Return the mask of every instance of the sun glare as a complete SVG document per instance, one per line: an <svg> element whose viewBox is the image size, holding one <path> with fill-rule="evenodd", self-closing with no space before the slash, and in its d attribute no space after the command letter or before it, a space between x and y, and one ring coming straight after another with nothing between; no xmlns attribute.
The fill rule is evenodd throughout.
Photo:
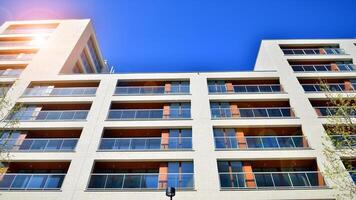
<svg viewBox="0 0 356 200"><path fill-rule="evenodd" d="M38 46L44 46L46 42L47 38L48 37L43 36L39 36L41 35L37 36L33 37L33 38L30 42L31 45Z"/></svg>

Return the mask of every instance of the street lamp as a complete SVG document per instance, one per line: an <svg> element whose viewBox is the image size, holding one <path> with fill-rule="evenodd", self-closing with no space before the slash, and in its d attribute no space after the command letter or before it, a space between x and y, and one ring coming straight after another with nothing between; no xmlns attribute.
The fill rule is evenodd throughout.
<svg viewBox="0 0 356 200"><path fill-rule="evenodd" d="M167 187L166 190L166 196L171 198L169 199L172 200L172 199L175 195L175 188L173 187Z"/></svg>

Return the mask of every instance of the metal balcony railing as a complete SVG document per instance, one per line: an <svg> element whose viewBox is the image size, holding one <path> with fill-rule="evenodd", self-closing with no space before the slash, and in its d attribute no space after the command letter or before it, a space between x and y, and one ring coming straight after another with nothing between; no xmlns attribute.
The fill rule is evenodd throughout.
<svg viewBox="0 0 356 200"><path fill-rule="evenodd" d="M341 72L349 72L356 71L356 65L352 64L337 64L338 68L338 71L334 71L331 66L330 64L320 64L318 65L291 65L293 69L294 72L336 72L340 71Z"/></svg>
<svg viewBox="0 0 356 200"><path fill-rule="evenodd" d="M17 77L22 73L23 69L7 69L5 70L0 70L0 76L3 77Z"/></svg>
<svg viewBox="0 0 356 200"><path fill-rule="evenodd" d="M356 117L356 109L351 107L343 108L345 107L331 107L333 106L328 107L324 106L326 107L314 107L314 108L317 112L317 114L321 117L329 117L334 116L336 117L341 116L339 117L345 116L347 115L352 117Z"/></svg>
<svg viewBox="0 0 356 200"><path fill-rule="evenodd" d="M67 110L63 111L57 110L59 111L54 111L50 110L52 111L20 111L12 115L8 116L8 119L23 121L76 121L85 120L87 116L88 112L87 110Z"/></svg>
<svg viewBox="0 0 356 200"><path fill-rule="evenodd" d="M355 148L356 146L356 135L330 135L331 140L334 144L336 147L341 148L348 148L346 147Z"/></svg>
<svg viewBox="0 0 356 200"><path fill-rule="evenodd" d="M24 173L6 173L1 177L0 182L0 190L59 190L65 177L65 174L61 173L42 174Z"/></svg>
<svg viewBox="0 0 356 200"><path fill-rule="evenodd" d="M138 189L165 189L159 187L159 177L167 177L167 187L174 187L178 189L194 189L194 173L170 173L166 174L150 173L124 173L126 174L118 173L112 173L108 174L100 173L92 173L90 179L88 186L88 190L115 190Z"/></svg>
<svg viewBox="0 0 356 200"><path fill-rule="evenodd" d="M320 172L316 171L296 171L292 172L257 172L247 173L243 172L223 173L219 173L220 178L220 182L221 188L246 189L281 189L285 188L290 189L306 189L321 188L326 187L325 183L322 177ZM246 176L253 177L254 186L248 185L246 183Z"/></svg>
<svg viewBox="0 0 356 200"><path fill-rule="evenodd" d="M41 88L27 88L23 96L27 97L36 96L94 96L96 92L97 88L95 87L79 87L59 88L48 88L45 87Z"/></svg>
<svg viewBox="0 0 356 200"><path fill-rule="evenodd" d="M35 54L26 54L20 53L22 54L0 54L0 61L27 61L32 59Z"/></svg>
<svg viewBox="0 0 356 200"><path fill-rule="evenodd" d="M70 152L74 151L75 148L78 140L77 138L37 138L35 139L26 139L22 141L20 145L16 144L18 140L16 139L4 139L0 140L0 146L9 151L20 152Z"/></svg>
<svg viewBox="0 0 356 200"><path fill-rule="evenodd" d="M191 149L192 147L192 138L190 137L169 137L168 142L168 149L162 148L161 142L161 138L157 137L156 138L152 137L153 138L102 138L100 143L99 150L104 151L124 151L147 150L172 150L187 149Z"/></svg>
<svg viewBox="0 0 356 200"><path fill-rule="evenodd" d="M163 109L111 109L109 112L107 119L110 120L140 120L161 119L190 119L191 115L190 114L190 109L184 109L186 108L182 109L170 109L169 115L167 117L163 115Z"/></svg>
<svg viewBox="0 0 356 200"><path fill-rule="evenodd" d="M259 149L263 150L276 149L294 149L309 148L306 144L306 137L302 136L245 136L243 140L244 146L239 145L239 142L236 137L214 137L215 141L215 145L216 149Z"/></svg>
<svg viewBox="0 0 356 200"><path fill-rule="evenodd" d="M180 86L173 86L171 87L171 91L165 91L165 86L137 86L121 87L116 87L115 94L116 95L153 95L172 94L189 94L189 86L182 85Z"/></svg>
<svg viewBox="0 0 356 200"><path fill-rule="evenodd" d="M232 110L229 108L211 108L211 112L212 116L213 119L217 119L236 118L290 118L294 116L292 116L293 110L289 107L270 107L268 108L238 108L238 116L233 116Z"/></svg>
<svg viewBox="0 0 356 200"><path fill-rule="evenodd" d="M344 55L346 54L344 50L345 49L335 48L308 48L304 49L282 49L284 55Z"/></svg>
<svg viewBox="0 0 356 200"><path fill-rule="evenodd" d="M327 91L338 92L342 92L346 91L347 92L351 92L355 91L353 87L352 90L345 90L345 84L341 83L329 84L329 83L327 84L301 84L305 92L325 92L327 89Z"/></svg>
<svg viewBox="0 0 356 200"><path fill-rule="evenodd" d="M234 91L231 92L227 91L227 89L226 85L209 85L209 93L254 93L281 93L283 92L282 88L280 84L268 84L270 85L265 84L261 85L233 85L233 87Z"/></svg>

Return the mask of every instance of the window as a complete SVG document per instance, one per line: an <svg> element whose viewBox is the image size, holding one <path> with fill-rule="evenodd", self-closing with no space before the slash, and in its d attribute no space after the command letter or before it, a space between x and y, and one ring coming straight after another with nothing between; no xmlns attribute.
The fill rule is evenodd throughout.
<svg viewBox="0 0 356 200"><path fill-rule="evenodd" d="M227 92L226 90L225 81L221 81L223 80L219 81L208 81L208 89L209 93L223 93Z"/></svg>
<svg viewBox="0 0 356 200"><path fill-rule="evenodd" d="M168 148L171 149L191 149L192 147L192 130L190 129L172 129L170 130L169 131L169 143Z"/></svg>

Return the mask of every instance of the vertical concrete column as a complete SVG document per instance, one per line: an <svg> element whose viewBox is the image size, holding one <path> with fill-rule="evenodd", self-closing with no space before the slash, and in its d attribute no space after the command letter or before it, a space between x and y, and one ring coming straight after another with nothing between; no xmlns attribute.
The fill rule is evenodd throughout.
<svg viewBox="0 0 356 200"><path fill-rule="evenodd" d="M159 189L163 189L167 187L168 173L168 164L166 163L161 163L159 167L159 186L158 184Z"/></svg>
<svg viewBox="0 0 356 200"><path fill-rule="evenodd" d="M168 149L169 141L169 130L163 130L161 134L161 149Z"/></svg>
<svg viewBox="0 0 356 200"><path fill-rule="evenodd" d="M226 88L227 92L231 93L235 91L234 90L232 83L225 83Z"/></svg>
<svg viewBox="0 0 356 200"><path fill-rule="evenodd" d="M171 83L165 83L164 89L165 93L171 93Z"/></svg>
<svg viewBox="0 0 356 200"><path fill-rule="evenodd" d="M325 186L325 182L324 179L322 175L319 171L320 171L318 167L318 185L321 186Z"/></svg>
<svg viewBox="0 0 356 200"><path fill-rule="evenodd" d="M167 104L163 106L163 117L164 119L168 119L170 116L170 106L171 105Z"/></svg>
<svg viewBox="0 0 356 200"><path fill-rule="evenodd" d="M331 71L339 71L339 69L336 63L332 63L330 64L331 68Z"/></svg>
<svg viewBox="0 0 356 200"><path fill-rule="evenodd" d="M253 172L252 167L250 162L243 162L243 164L242 169L245 174L245 182L247 187L250 188L255 188L256 186L256 185Z"/></svg>
<svg viewBox="0 0 356 200"><path fill-rule="evenodd" d="M238 144L238 148L241 149L246 149L247 147L247 143L245 137L244 132L236 129L236 139Z"/></svg>
<svg viewBox="0 0 356 200"><path fill-rule="evenodd" d="M240 115L239 110L237 104L231 104L230 107L232 117L239 117Z"/></svg>
<svg viewBox="0 0 356 200"><path fill-rule="evenodd" d="M303 146L304 148L309 147L309 145L307 140L304 135L302 142L303 142Z"/></svg>

